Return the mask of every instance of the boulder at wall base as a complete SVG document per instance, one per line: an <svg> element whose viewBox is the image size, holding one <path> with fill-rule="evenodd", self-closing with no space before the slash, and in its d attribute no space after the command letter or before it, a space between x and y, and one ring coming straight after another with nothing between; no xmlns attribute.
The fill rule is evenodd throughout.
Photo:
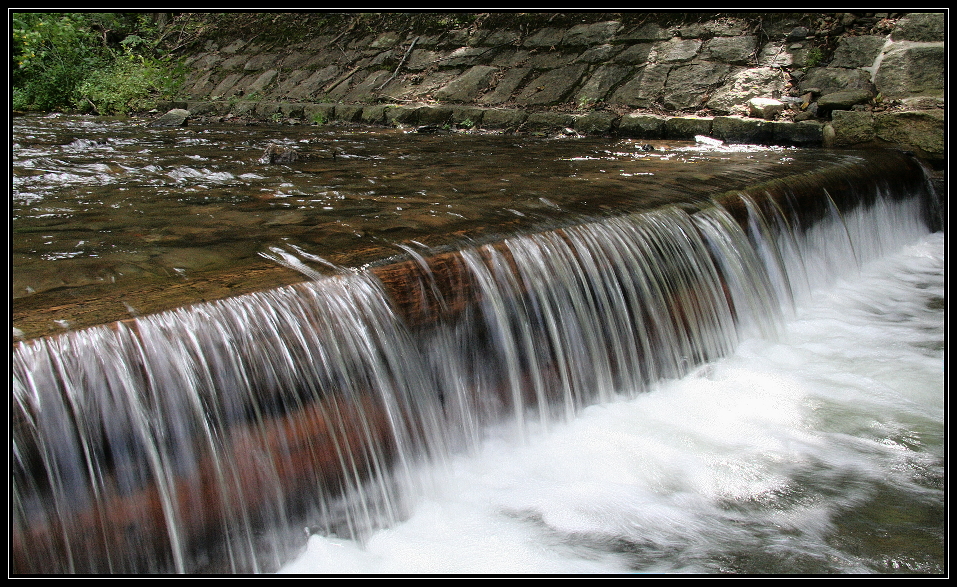
<svg viewBox="0 0 957 587"><path fill-rule="evenodd" d="M935 161L943 161L945 151L944 110L930 110L928 111L902 112L891 112L881 113L875 117L875 131L877 138L888 143L898 145L906 149L914 151L918 156Z"/></svg>
<svg viewBox="0 0 957 587"><path fill-rule="evenodd" d="M748 100L748 104L749 112L752 117L759 118L766 120L771 120L786 108L785 104L778 100L770 98L763 98L758 97Z"/></svg>
<svg viewBox="0 0 957 587"><path fill-rule="evenodd" d="M829 136L826 146L843 147L869 143L876 138L873 115L869 112L863 111L833 111L830 127L833 134Z"/></svg>
<svg viewBox="0 0 957 587"><path fill-rule="evenodd" d="M594 111L576 118L574 124L574 129L579 132L587 134L607 134L612 132L615 126L618 121L618 117L612 112L600 111Z"/></svg>
<svg viewBox="0 0 957 587"><path fill-rule="evenodd" d="M770 122L763 120L745 119L738 117L714 117L712 124L712 136L728 143L763 144L771 144L773 140L773 127Z"/></svg>
<svg viewBox="0 0 957 587"><path fill-rule="evenodd" d="M665 123L665 138L677 140L693 140L695 136L701 135L706 136L712 134L712 124L713 120L710 118L686 117L675 117L668 119Z"/></svg>
<svg viewBox="0 0 957 587"><path fill-rule="evenodd" d="M819 114L825 114L834 110L850 110L854 105L868 102L874 96L869 90L854 89L850 89L822 95L817 101Z"/></svg>
<svg viewBox="0 0 957 587"><path fill-rule="evenodd" d="M627 114L622 116L618 123L618 133L620 136L644 139L662 139L665 135L665 124L668 117L650 114Z"/></svg>
<svg viewBox="0 0 957 587"><path fill-rule="evenodd" d="M945 148L944 129L944 110L930 110L910 112L888 112L876 114L860 111L834 111L824 146L833 147L854 147L872 145L895 145L903 149L912 151L922 158L932 161L943 161Z"/></svg>
<svg viewBox="0 0 957 587"><path fill-rule="evenodd" d="M938 96L944 95L945 81L946 52L943 43L933 45L899 42L885 54L875 77L875 85L885 98L903 98L917 95Z"/></svg>
<svg viewBox="0 0 957 587"><path fill-rule="evenodd" d="M173 127L186 126L188 118L191 114L189 110L181 109L171 109L159 118L152 122L149 126L160 126Z"/></svg>
<svg viewBox="0 0 957 587"><path fill-rule="evenodd" d="M527 119L528 115L525 111L512 109L492 109L485 111L482 121L483 128L498 129L508 129L515 130Z"/></svg>
<svg viewBox="0 0 957 587"><path fill-rule="evenodd" d="M816 121L804 121L800 122L774 122L770 123L773 129L773 139L772 144L783 146L814 147L818 147L822 145L823 141L823 132L824 126Z"/></svg>

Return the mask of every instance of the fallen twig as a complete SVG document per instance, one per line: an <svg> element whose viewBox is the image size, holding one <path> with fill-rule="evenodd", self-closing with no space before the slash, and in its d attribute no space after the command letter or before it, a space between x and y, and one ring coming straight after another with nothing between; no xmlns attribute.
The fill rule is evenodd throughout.
<svg viewBox="0 0 957 587"><path fill-rule="evenodd" d="M416 36L411 43L405 54L394 72L391 77L382 84L376 88L376 91L380 90L386 85L392 81L396 78L398 73L410 54L414 46L420 37Z"/></svg>

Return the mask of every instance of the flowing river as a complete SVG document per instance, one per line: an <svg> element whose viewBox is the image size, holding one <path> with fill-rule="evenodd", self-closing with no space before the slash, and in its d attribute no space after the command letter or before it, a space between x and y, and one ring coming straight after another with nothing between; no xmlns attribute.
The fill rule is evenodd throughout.
<svg viewBox="0 0 957 587"><path fill-rule="evenodd" d="M929 230L921 201L879 186L871 204L840 212L827 192L822 220L807 226L750 209L750 225L741 228L723 208L706 204L713 195L835 167L845 178L870 159L868 154L749 146L554 136L511 136L343 127L216 127L161 129L125 121L59 116L13 119L12 257L14 352L13 480L17 572L278 572L294 574L523 574L742 573L746 574L945 573L945 237ZM406 323L384 293L385 269L411 259L432 279L426 258L451 252L476 302L453 319L452 297L435 294L443 316L424 328ZM279 166L258 161L269 143L297 150L298 160ZM334 461L342 466L319 474L308 468ZM327 428L308 429L318 409Z"/></svg>

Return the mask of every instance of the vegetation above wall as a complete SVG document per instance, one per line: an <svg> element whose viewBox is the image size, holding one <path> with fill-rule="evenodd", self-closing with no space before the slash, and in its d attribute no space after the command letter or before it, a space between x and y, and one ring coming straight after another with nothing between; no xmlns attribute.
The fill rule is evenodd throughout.
<svg viewBox="0 0 957 587"><path fill-rule="evenodd" d="M170 97L175 94L180 76L175 63L159 44L162 28L152 15L143 13L17 13L12 14L12 106L15 111L74 110L99 114L122 114L130 111L145 110L155 105L156 100Z"/></svg>

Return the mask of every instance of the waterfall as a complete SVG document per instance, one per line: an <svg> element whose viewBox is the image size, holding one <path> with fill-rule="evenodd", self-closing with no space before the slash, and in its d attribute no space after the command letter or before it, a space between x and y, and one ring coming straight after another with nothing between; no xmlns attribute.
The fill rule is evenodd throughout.
<svg viewBox="0 0 957 587"><path fill-rule="evenodd" d="M574 419L585 407L635 395L730 353L744 336L776 337L782 319L816 288L928 232L932 199L922 169L906 156L890 155L716 196L709 206L678 205L596 220L379 267L22 343L14 348L12 410L13 566L15 573L262 572L277 569L304 540L303 532L357 538L406 516L405 497L417 483L411 470L422 461L439 461L477 446L486 427L505 421L538 429Z"/></svg>

